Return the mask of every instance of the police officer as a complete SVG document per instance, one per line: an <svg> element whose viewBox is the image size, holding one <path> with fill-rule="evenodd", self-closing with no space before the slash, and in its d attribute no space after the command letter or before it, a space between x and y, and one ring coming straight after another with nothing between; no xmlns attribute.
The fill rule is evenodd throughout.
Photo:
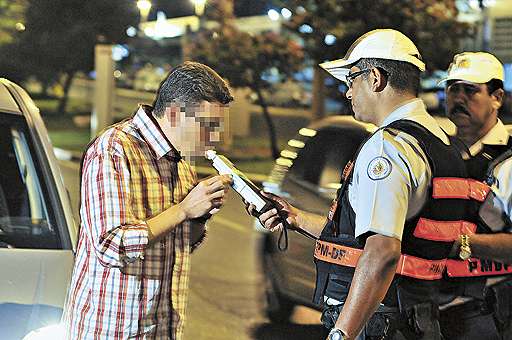
<svg viewBox="0 0 512 340"><path fill-rule="evenodd" d="M450 339L512 339L512 333L510 329L510 319L512 315L512 285L510 281L512 268L500 262L512 263L512 234L510 234L510 212L512 205L512 186L510 182L512 161L511 154L512 141L504 125L498 117L498 112L502 104L504 96L503 84L504 74L503 66L497 58L491 54L483 52L464 52L455 56L449 68L447 77L441 81L446 83L447 115L457 127L457 135L468 148L463 153L470 177L492 186L492 192L488 187L484 190L489 193L485 200L475 206L480 218L477 230L469 230L461 235L454 245L452 252L460 261L450 260L447 264L448 277L443 288L447 304L442 306L441 321L444 336Z"/></svg>
<svg viewBox="0 0 512 340"><path fill-rule="evenodd" d="M335 77L348 83L347 98L351 100L356 119L374 124L380 128L362 145L351 163L346 166L343 184L326 218L297 209L280 197L268 194L280 207L261 214L260 221L270 231L283 229L282 217L285 212L289 227L304 231L318 238L314 255L317 268L317 279L314 301L324 304L323 322L330 330L329 339L364 339L441 339L437 311L438 288L447 257L454 241L459 235L460 222L466 217L466 201L457 199L461 193L450 189L450 183L462 184L465 179L464 164L457 150L450 146L448 137L428 113L418 95L420 72L425 71L425 65L414 43L400 32L390 29L379 29L367 33L355 41L344 58L319 65ZM440 227L447 231L442 238L436 234ZM446 177L454 180L448 184Z"/></svg>

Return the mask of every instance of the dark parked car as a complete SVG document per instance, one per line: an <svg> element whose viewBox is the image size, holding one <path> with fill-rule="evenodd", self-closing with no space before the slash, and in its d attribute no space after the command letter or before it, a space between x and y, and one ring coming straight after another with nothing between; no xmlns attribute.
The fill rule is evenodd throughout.
<svg viewBox="0 0 512 340"><path fill-rule="evenodd" d="M77 230L72 214L68 196L45 126L33 101L21 87L5 79L0 79L0 269L0 340L20 339L31 332L29 338L34 339L46 329L54 340L58 337L54 328L48 329L59 323L72 269Z"/></svg>
<svg viewBox="0 0 512 340"><path fill-rule="evenodd" d="M361 123L348 116L334 116L326 118L300 130L296 137L288 142L288 147L281 152L281 158L277 159L268 180L263 183L263 189L285 198L293 205L301 209L325 216L340 184L340 175L347 162L352 159L358 147L367 136L377 128L373 125ZM288 250L283 252L278 249L279 233L268 233L255 219L255 227L264 233L262 251L263 266L266 280L267 315L274 322L287 321L296 304L319 308L311 302L315 283L315 268L313 260L314 240L294 232L289 232ZM455 134L455 127L448 118L435 116L436 120L448 134ZM512 133L512 125L506 125L507 129Z"/></svg>
<svg viewBox="0 0 512 340"><path fill-rule="evenodd" d="M347 162L351 160L361 142L375 129L374 125L361 123L348 116L333 116L312 124L306 128L301 129L295 138L289 141L287 149L281 152L281 158L277 159L269 178L263 185L265 191L272 192L285 198L293 205L310 212L325 215L340 185L340 175ZM288 251L280 252L276 244L280 234L264 232L263 250L263 265L266 276L267 314L272 321L287 321L295 305L304 305L314 307L312 301L315 279L315 270L313 260L314 240L294 232L288 233L289 239ZM257 219L255 225L257 229L263 230Z"/></svg>

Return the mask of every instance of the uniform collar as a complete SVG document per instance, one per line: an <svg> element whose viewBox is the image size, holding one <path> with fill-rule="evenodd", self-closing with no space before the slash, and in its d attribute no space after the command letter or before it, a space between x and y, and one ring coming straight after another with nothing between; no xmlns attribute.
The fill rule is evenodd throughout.
<svg viewBox="0 0 512 340"><path fill-rule="evenodd" d="M469 148L470 154L474 156L479 153L482 149L484 145L507 145L509 138L509 134L505 126L499 118L497 122L491 129L487 134Z"/></svg>
<svg viewBox="0 0 512 340"><path fill-rule="evenodd" d="M139 105L139 107L133 118L132 122L134 126L138 131L144 140L156 154L158 159L164 156L168 156L172 159L179 160L181 157L179 153L172 145L166 137L158 124L152 116L152 107L148 105Z"/></svg>
<svg viewBox="0 0 512 340"><path fill-rule="evenodd" d="M395 108L383 121L382 126L388 125L398 120L409 120L420 124L438 138L445 144L449 145L449 140L446 133L441 128L434 118L427 112L426 107L422 100L418 98L415 98L404 102Z"/></svg>
<svg viewBox="0 0 512 340"><path fill-rule="evenodd" d="M427 114L425 106L422 100L418 98L416 98L406 101L395 108L383 121L381 126L385 126L390 124L398 120L403 119L407 119L414 120L413 116L420 114L422 115Z"/></svg>

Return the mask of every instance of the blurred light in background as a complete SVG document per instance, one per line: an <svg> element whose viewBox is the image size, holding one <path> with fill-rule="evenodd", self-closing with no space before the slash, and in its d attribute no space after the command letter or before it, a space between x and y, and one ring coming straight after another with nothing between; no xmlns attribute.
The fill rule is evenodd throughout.
<svg viewBox="0 0 512 340"><path fill-rule="evenodd" d="M305 144L304 142L298 140L292 139L288 141L288 145L297 148L304 148Z"/></svg>
<svg viewBox="0 0 512 340"><path fill-rule="evenodd" d="M148 0L138 0L136 4L141 16L141 22L146 22L151 8L152 6L151 2Z"/></svg>
<svg viewBox="0 0 512 340"><path fill-rule="evenodd" d="M291 159L296 159L298 155L296 154L298 153L288 150L282 150L280 154L282 155L280 156Z"/></svg>
<svg viewBox="0 0 512 340"><path fill-rule="evenodd" d="M26 28L24 24L20 22L19 22L15 24L15 29L20 32L25 31Z"/></svg>
<svg viewBox="0 0 512 340"><path fill-rule="evenodd" d="M292 15L292 13L289 9L285 8L282 8L281 11L281 15L282 15L284 19L290 19Z"/></svg>
<svg viewBox="0 0 512 340"><path fill-rule="evenodd" d="M194 5L195 11L195 15L199 17L203 15L206 3L206 0L191 0L191 1Z"/></svg>
<svg viewBox="0 0 512 340"><path fill-rule="evenodd" d="M478 0L469 0L469 6L474 9L480 9L480 1ZM491 7L495 5L496 4L496 0L483 0L482 3L483 7Z"/></svg>
<svg viewBox="0 0 512 340"><path fill-rule="evenodd" d="M127 28L126 32L127 36L131 37L135 37L137 33L137 29L135 27L131 26Z"/></svg>
<svg viewBox="0 0 512 340"><path fill-rule="evenodd" d="M281 157L280 157L276 160L276 164L287 167L291 167L293 165L293 161L292 160Z"/></svg>
<svg viewBox="0 0 512 340"><path fill-rule="evenodd" d="M119 70L115 70L113 74L115 78L120 78L122 76L122 72Z"/></svg>
<svg viewBox="0 0 512 340"><path fill-rule="evenodd" d="M280 20L279 19L280 15L278 11L274 9L270 9L267 14L270 19L274 21Z"/></svg>
<svg viewBox="0 0 512 340"><path fill-rule="evenodd" d="M120 61L121 60L129 55L129 51L127 47L126 46L117 44L118 45L114 45L112 49L112 59L116 61Z"/></svg>
<svg viewBox="0 0 512 340"><path fill-rule="evenodd" d="M310 34L308 33L313 33L313 29L310 25L306 24L304 24L299 27L299 32L301 33L305 33Z"/></svg>
<svg viewBox="0 0 512 340"><path fill-rule="evenodd" d="M336 38L335 36L331 34L327 34L324 39L324 42L328 45L332 45L336 42Z"/></svg>
<svg viewBox="0 0 512 340"><path fill-rule="evenodd" d="M504 71L505 75L504 82L504 89L509 92L512 91L512 64L508 63L506 64L504 64Z"/></svg>
<svg viewBox="0 0 512 340"><path fill-rule="evenodd" d="M299 130L299 134L303 136L310 137L312 137L316 135L317 133L317 131L313 129L306 128L302 128Z"/></svg>

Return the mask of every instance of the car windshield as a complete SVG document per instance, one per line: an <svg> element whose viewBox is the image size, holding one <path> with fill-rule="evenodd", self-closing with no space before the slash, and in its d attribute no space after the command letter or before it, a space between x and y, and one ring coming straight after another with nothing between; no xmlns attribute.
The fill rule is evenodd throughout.
<svg viewBox="0 0 512 340"><path fill-rule="evenodd" d="M1 166L0 177L0 248L61 249L61 244L58 231L54 219L54 215L49 202L48 195L40 168L25 120L22 116L7 114L0 114L0 162Z"/></svg>

